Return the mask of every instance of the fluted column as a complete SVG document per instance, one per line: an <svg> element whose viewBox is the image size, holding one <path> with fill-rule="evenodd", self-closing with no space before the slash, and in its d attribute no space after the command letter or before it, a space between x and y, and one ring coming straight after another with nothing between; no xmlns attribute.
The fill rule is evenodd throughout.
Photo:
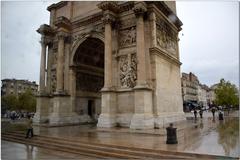
<svg viewBox="0 0 240 160"><path fill-rule="evenodd" d="M151 29L151 47L156 47L157 45L157 40L156 42L157 39L156 37L157 33L156 29L157 31L156 26L156 16L155 12L152 11L150 15L150 19Z"/></svg>
<svg viewBox="0 0 240 160"><path fill-rule="evenodd" d="M53 55L52 50L53 52L52 45L53 44L49 44L48 47L48 56L47 61L48 59L47 64L47 79L46 90L49 95L51 92L51 69L52 65Z"/></svg>
<svg viewBox="0 0 240 160"><path fill-rule="evenodd" d="M112 23L113 23L115 19L114 18L111 14L106 14L104 17L103 21L105 25L105 45L104 62L104 88L107 89L111 88L113 86L112 81Z"/></svg>
<svg viewBox="0 0 240 160"><path fill-rule="evenodd" d="M104 52L105 50L104 57L104 88L108 88L112 87L112 26L111 26L113 18L112 20L109 15L107 15L104 20L105 26L105 41Z"/></svg>
<svg viewBox="0 0 240 160"><path fill-rule="evenodd" d="M145 50L144 33L144 20L143 18L144 14L147 10L144 4L144 2L138 2L136 6L135 5L134 10L137 20L136 33L137 33L136 37L137 49L137 59L138 63L137 76L137 86L145 86L147 82L146 81L146 61Z"/></svg>
<svg viewBox="0 0 240 160"><path fill-rule="evenodd" d="M62 87L64 86L63 82L64 78L63 74L64 64L64 40L66 36L67 35L63 32L59 32L58 35L58 47L57 64L57 78L56 89L57 93L62 93L64 88Z"/></svg>
<svg viewBox="0 0 240 160"><path fill-rule="evenodd" d="M40 87L39 89L40 93L44 93L45 91L45 78L46 62L46 42L44 38L45 37L42 37L41 42L41 53L40 68L40 79L39 83Z"/></svg>
<svg viewBox="0 0 240 160"><path fill-rule="evenodd" d="M69 92L69 63L70 47L70 40L67 40L67 42L65 42L65 50L64 67L65 65L64 70L64 91Z"/></svg>

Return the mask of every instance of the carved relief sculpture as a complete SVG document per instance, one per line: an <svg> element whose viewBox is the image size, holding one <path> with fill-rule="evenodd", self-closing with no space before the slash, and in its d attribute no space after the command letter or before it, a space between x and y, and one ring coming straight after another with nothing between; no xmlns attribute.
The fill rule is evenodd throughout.
<svg viewBox="0 0 240 160"><path fill-rule="evenodd" d="M163 19L159 18L157 20L157 45L162 48L167 50L170 51L170 52L175 54L177 50L177 33L174 32L171 28Z"/></svg>
<svg viewBox="0 0 240 160"><path fill-rule="evenodd" d="M122 30L119 32L120 37L119 44L120 42L120 47L130 46L131 45L136 43L136 27L134 27L136 26L132 27Z"/></svg>
<svg viewBox="0 0 240 160"><path fill-rule="evenodd" d="M120 79L121 87L126 88L132 88L136 85L137 75L137 66L136 55L134 54L129 54L128 56L126 55L120 57L120 62L119 60L120 66Z"/></svg>

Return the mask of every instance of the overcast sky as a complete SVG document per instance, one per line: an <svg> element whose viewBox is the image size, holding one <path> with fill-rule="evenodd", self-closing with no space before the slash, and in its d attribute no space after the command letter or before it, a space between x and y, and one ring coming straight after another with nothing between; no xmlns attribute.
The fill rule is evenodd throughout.
<svg viewBox="0 0 240 160"><path fill-rule="evenodd" d="M239 3L235 1L236 2L213 2L203 1L201 2L177 1L177 13L183 24L180 36L180 57L182 63L181 70L183 72L192 72L197 75L201 83L209 85L219 82L220 78L224 78L238 85L239 81L238 72L239 74ZM36 31L41 24L49 22L49 12L45 9L53 2L12 2L8 1L1 4L1 79L8 78L26 79L39 82L40 51L41 51L39 40L40 40L40 36Z"/></svg>

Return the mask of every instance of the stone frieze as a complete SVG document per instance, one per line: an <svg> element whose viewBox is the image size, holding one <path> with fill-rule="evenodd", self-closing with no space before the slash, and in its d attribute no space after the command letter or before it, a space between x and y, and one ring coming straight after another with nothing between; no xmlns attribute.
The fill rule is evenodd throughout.
<svg viewBox="0 0 240 160"><path fill-rule="evenodd" d="M120 70L120 83L122 88L132 88L136 85L137 75L137 65L136 54L127 54L129 55L124 55L119 58Z"/></svg>
<svg viewBox="0 0 240 160"><path fill-rule="evenodd" d="M134 26L120 31L119 32L119 46L121 47L125 47L130 46L134 44L136 44L136 27Z"/></svg>
<svg viewBox="0 0 240 160"><path fill-rule="evenodd" d="M176 54L177 50L177 34L162 18L157 18L157 24L156 22L157 28L157 44L159 47L164 49L172 53Z"/></svg>

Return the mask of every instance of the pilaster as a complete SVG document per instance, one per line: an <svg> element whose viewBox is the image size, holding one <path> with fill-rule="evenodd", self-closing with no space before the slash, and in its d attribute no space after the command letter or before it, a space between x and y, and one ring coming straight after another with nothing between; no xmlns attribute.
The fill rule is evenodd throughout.
<svg viewBox="0 0 240 160"><path fill-rule="evenodd" d="M136 37L137 53L137 60L138 64L137 75L137 86L135 87L146 87L147 85L146 67L146 59L145 46L144 29L144 15L147 10L145 2L135 2L134 11L135 14L137 19L136 33L137 33Z"/></svg>
<svg viewBox="0 0 240 160"><path fill-rule="evenodd" d="M135 99L134 114L131 120L130 128L135 129L150 129L154 128L153 108L152 99L152 91L149 87L147 83L146 58L145 48L144 27L144 15L147 10L145 2L135 2L134 9L135 14L137 19L137 27L136 25L137 33L137 60L138 64L137 77L137 84L134 88L134 97Z"/></svg>
<svg viewBox="0 0 240 160"><path fill-rule="evenodd" d="M112 60L113 48L112 27L116 21L116 15L119 9L119 7L116 2L101 2L98 6L99 8L103 10L103 20L102 18L105 27L104 36L105 34L105 38L104 69L104 86L102 90L102 102L101 100L102 106L102 111L100 117L99 117L97 126L100 127L112 127L116 125L116 110L117 102L116 93L114 92L113 85L113 64Z"/></svg>

